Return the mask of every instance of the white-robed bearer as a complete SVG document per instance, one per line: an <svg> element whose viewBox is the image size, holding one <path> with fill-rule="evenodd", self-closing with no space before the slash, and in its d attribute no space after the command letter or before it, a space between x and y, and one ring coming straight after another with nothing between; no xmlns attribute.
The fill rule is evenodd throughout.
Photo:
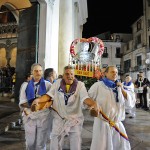
<svg viewBox="0 0 150 150"><path fill-rule="evenodd" d="M54 115L52 129L51 137L50 150L62 150L63 146L64 136L68 135L70 143L70 150L81 150L81 144L82 140L81 139L81 135L84 118L82 111L82 105L86 105L90 107L92 107L96 110L97 110L97 106L96 102L89 98L87 91L83 82L77 80L74 75L74 68L71 66L65 66L64 69L63 78L58 80L54 83L53 84L51 88L47 94L37 99L36 102L44 100L45 98L49 99L50 97L53 101L53 105L52 106L55 110L53 114Z"/></svg>
<svg viewBox="0 0 150 150"><path fill-rule="evenodd" d="M126 107L126 115L129 115L129 118L134 118L136 114L136 110L135 106L136 100L136 96L134 90L134 83L133 85L131 76L127 75L126 76L125 80L122 84L124 85L122 85L125 90L126 90L127 94L127 99L129 99L125 101L126 105L125 109Z"/></svg>
<svg viewBox="0 0 150 150"><path fill-rule="evenodd" d="M125 118L125 109L126 101L130 101L131 100L127 98L128 96L127 92L124 89L121 82L117 82L118 72L117 68L114 66L110 66L106 68L105 73L105 77L101 79L101 81L94 83L91 87L88 92L90 97L96 101L99 108L99 113L94 117L93 132L92 141L90 150L129 150L131 149L129 140L124 126L122 122Z"/></svg>
<svg viewBox="0 0 150 150"><path fill-rule="evenodd" d="M19 105L20 107L23 112L23 120L25 132L26 148L28 150L46 150L46 143L49 137L50 133L50 127L49 127L51 123L51 113L48 107L50 107L45 105L41 109L39 104L39 109L37 109L33 110L34 107L32 107L36 98L45 94L49 91L51 87L51 83L43 79L45 78L42 77L43 73L43 70L41 65L36 63L31 66L31 72L33 76L33 78L28 82L22 86L20 91L20 95L19 100L20 98Z"/></svg>

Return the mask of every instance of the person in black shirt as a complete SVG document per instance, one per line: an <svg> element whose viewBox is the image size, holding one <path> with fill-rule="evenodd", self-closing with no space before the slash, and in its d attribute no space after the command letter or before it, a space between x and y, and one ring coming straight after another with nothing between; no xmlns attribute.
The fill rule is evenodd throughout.
<svg viewBox="0 0 150 150"><path fill-rule="evenodd" d="M150 84L150 81L146 78L144 76L143 72L139 72L139 74L138 78L135 82L135 87L139 89L141 91L139 94L138 92L140 101L139 107L141 107L146 110L148 110L147 103L147 88Z"/></svg>

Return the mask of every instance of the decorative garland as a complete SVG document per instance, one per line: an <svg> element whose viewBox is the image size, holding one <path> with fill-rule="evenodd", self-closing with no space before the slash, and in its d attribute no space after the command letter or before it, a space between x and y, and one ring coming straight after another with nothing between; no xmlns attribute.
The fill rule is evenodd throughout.
<svg viewBox="0 0 150 150"><path fill-rule="evenodd" d="M97 43L99 47L98 54L100 56L103 54L104 50L104 44L101 39L100 39L96 37L91 37L87 39L86 38L76 39L71 43L70 49L70 53L72 57L74 57L78 54L75 53L75 49L74 51L76 45L80 42L86 42L91 43L89 42Z"/></svg>

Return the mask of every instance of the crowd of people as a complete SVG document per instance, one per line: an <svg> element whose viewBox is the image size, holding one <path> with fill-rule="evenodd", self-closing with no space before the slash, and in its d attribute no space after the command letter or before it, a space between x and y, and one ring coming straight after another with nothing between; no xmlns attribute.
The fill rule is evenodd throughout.
<svg viewBox="0 0 150 150"><path fill-rule="evenodd" d="M57 77L56 71L52 68L43 69L41 65L36 63L31 66L31 72L23 83L20 89L19 105L22 115L25 132L26 146L28 150L46 150L46 143L49 138L50 140L50 150L62 150L65 136L69 136L70 146L70 150L81 150L82 137L81 136L84 119L82 109L89 109L90 113L94 118L92 142L91 145L91 150L131 150L130 142L127 135L125 128L122 122L125 118L127 114L130 114L130 118L135 117L136 99L135 87L141 90L143 86L143 92L139 93L140 103L140 107L146 108L147 104L144 93L146 88L149 86L149 80L144 78L143 73L139 72L139 77L134 84L130 75L126 75L123 83L118 80L118 69L114 66L109 66L106 68L102 68L100 74L95 74L95 79L88 91L83 82L78 80L75 76L73 67L69 65L64 67L63 75Z"/></svg>
<svg viewBox="0 0 150 150"><path fill-rule="evenodd" d="M1 67L0 70L0 92L4 92L7 93L12 91L12 87L14 86L14 82L15 78L14 79L15 74L14 76L15 72L15 68L10 66L11 65L6 65L6 67Z"/></svg>

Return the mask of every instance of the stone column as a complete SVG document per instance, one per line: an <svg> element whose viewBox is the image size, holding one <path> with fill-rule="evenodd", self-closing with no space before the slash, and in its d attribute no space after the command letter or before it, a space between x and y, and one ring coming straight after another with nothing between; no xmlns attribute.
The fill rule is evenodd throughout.
<svg viewBox="0 0 150 150"><path fill-rule="evenodd" d="M40 4L40 14L39 19L40 17L39 28L39 48L38 57L38 61L44 68L53 67L51 64L51 61L50 61L53 56L51 54L50 56L51 46L51 39L52 23L53 8L54 2L56 0L38 0L38 1Z"/></svg>
<svg viewBox="0 0 150 150"><path fill-rule="evenodd" d="M72 10L73 12L72 6L73 8L72 0L60 0L60 10L59 17L60 15L59 23L60 27L59 25L59 43L58 48L59 52L58 57L59 62L58 63L58 71L60 75L61 73L62 75L64 66L68 65L69 61L69 57L70 51L69 53L70 47L70 45L73 40L73 18L74 20L73 15L73 14Z"/></svg>

